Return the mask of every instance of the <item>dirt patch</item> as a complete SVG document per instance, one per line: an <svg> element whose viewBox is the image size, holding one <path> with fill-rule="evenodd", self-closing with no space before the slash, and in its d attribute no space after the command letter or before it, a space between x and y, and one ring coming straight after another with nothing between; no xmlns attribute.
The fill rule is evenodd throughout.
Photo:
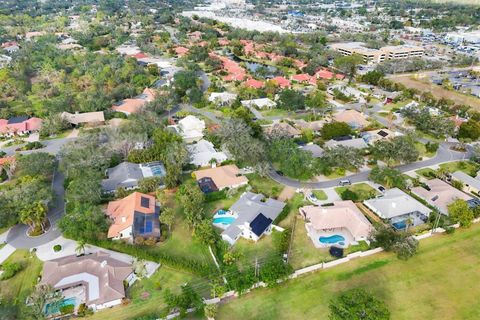
<svg viewBox="0 0 480 320"><path fill-rule="evenodd" d="M392 76L391 80L402 84L409 88L416 89L423 92L431 92L436 99L445 98L454 101L455 104L460 105L466 105L470 106L476 110L480 112L480 99L454 91L449 90L445 89L438 85L425 82L413 79L411 75L398 75L396 76Z"/></svg>
<svg viewBox="0 0 480 320"><path fill-rule="evenodd" d="M295 195L296 191L296 189L291 187L286 186L279 195L278 200L282 201L286 201L290 199Z"/></svg>

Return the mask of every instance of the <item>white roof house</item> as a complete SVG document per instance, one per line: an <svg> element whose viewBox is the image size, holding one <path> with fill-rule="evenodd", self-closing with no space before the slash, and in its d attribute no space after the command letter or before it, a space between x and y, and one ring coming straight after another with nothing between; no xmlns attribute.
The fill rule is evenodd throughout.
<svg viewBox="0 0 480 320"><path fill-rule="evenodd" d="M228 159L227 155L223 152L217 152L214 147L212 143L206 140L202 139L196 143L186 146L189 152L191 157L190 163L196 166L200 166L202 167L210 165L210 162L213 158L218 164Z"/></svg>
<svg viewBox="0 0 480 320"><path fill-rule="evenodd" d="M461 171L457 171L452 174L452 178L454 179L462 182L464 190L468 191L469 192L473 192L478 193L480 190L480 180L478 174L475 178Z"/></svg>
<svg viewBox="0 0 480 320"><path fill-rule="evenodd" d="M170 127L174 128L182 137L186 143L192 143L201 140L203 137L203 132L206 128L205 121L191 115L189 115L179 121L177 125L171 126Z"/></svg>
<svg viewBox="0 0 480 320"><path fill-rule="evenodd" d="M258 98L260 99L246 100L242 100L241 102L243 106L248 107L256 107L260 109L268 109L276 107L276 103L270 99L268 98Z"/></svg>
<svg viewBox="0 0 480 320"><path fill-rule="evenodd" d="M394 188L386 191L382 196L364 201L364 204L371 210L380 217L384 219L390 219L398 217L418 213L428 217L432 211L427 207L398 188Z"/></svg>
<svg viewBox="0 0 480 320"><path fill-rule="evenodd" d="M208 100L210 102L222 105L226 105L232 103L237 98L237 94L226 92L215 92L211 93Z"/></svg>

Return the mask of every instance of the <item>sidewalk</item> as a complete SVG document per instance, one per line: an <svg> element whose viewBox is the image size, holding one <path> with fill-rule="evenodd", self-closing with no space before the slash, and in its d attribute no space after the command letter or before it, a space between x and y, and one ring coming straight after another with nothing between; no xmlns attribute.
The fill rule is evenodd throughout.
<svg viewBox="0 0 480 320"><path fill-rule="evenodd" d="M1 264L6 260L7 260L10 255L14 253L16 249L12 246L8 244L7 244L1 249L0 250L0 264Z"/></svg>

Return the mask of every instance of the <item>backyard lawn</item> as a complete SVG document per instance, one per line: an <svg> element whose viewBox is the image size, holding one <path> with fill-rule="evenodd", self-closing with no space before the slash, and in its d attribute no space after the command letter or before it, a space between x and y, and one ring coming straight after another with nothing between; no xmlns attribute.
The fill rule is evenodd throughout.
<svg viewBox="0 0 480 320"><path fill-rule="evenodd" d="M301 218L297 218L296 223L294 235L290 253L289 262L294 269L298 269L316 264L333 260L334 258L329 254L328 249L324 248L316 248L313 244L307 233L305 226L305 221Z"/></svg>
<svg viewBox="0 0 480 320"><path fill-rule="evenodd" d="M131 300L130 304L101 311L96 313L87 319L109 320L112 319L135 319L138 317L152 315L160 316L164 310L165 306L164 299L164 294L167 289L176 294L180 293L180 286L186 283L188 283L199 293L203 296L209 298L210 286L205 280L192 275L165 267L161 267L151 278L142 280L137 282L127 291L127 295Z"/></svg>
<svg viewBox="0 0 480 320"><path fill-rule="evenodd" d="M312 190L312 194L319 200L327 200L327 196L323 190Z"/></svg>
<svg viewBox="0 0 480 320"><path fill-rule="evenodd" d="M26 299L31 293L37 282L37 279L41 272L43 264L36 256L32 255L26 250L17 250L3 263L20 263L23 269L11 278L6 280L0 281L0 298L10 303L17 304L23 306Z"/></svg>
<svg viewBox="0 0 480 320"><path fill-rule="evenodd" d="M455 172L456 171L463 171L463 172L472 176L476 176L477 171L480 169L480 166L470 161L456 161L454 162L450 162L442 164L440 164L440 167L445 169L451 173Z"/></svg>
<svg viewBox="0 0 480 320"><path fill-rule="evenodd" d="M391 319L479 319L478 297L480 293L480 270L478 266L480 262L480 223L467 230L458 230L452 235L440 235L421 241L419 253L408 261L398 260L393 254L383 253L366 258L358 259L337 267L291 280L275 288L259 289L238 299L230 301L220 307L217 319L327 319L329 312L328 307L330 300L344 290L360 287L364 288L386 302L391 312Z"/></svg>
<svg viewBox="0 0 480 320"><path fill-rule="evenodd" d="M343 200L342 194L346 191L348 190L356 194L357 199L353 199L351 200L358 201L363 201L371 198L377 195L378 193L374 188L369 185L365 183L357 183L359 184L354 184L350 186L347 186L335 188L335 190L342 198Z"/></svg>

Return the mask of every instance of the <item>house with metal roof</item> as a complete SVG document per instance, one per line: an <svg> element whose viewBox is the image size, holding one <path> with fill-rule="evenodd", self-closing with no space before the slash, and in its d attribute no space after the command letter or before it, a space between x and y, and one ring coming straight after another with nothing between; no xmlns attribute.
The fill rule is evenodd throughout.
<svg viewBox="0 0 480 320"><path fill-rule="evenodd" d="M236 203L233 204L229 210L228 215L234 220L227 225L220 223L217 224L214 218L214 225L221 227L224 230L221 235L222 239L233 245L240 237L257 242L264 234L270 234L272 230L272 223L277 218L284 208L286 204L284 202L270 198L266 198L261 194L257 194L250 192L245 192Z"/></svg>
<svg viewBox="0 0 480 320"><path fill-rule="evenodd" d="M259 99L246 100L242 100L241 103L244 106L249 108L254 107L261 109L270 109L276 107L277 104L272 100L268 98L257 98Z"/></svg>
<svg viewBox="0 0 480 320"><path fill-rule="evenodd" d="M363 149L368 147L368 146L364 140L365 139L359 138L356 138L352 139L332 139L326 142L325 141L324 147L329 148L335 148L341 146L348 147L346 148Z"/></svg>
<svg viewBox="0 0 480 320"><path fill-rule="evenodd" d="M432 210L398 188L394 188L385 191L382 196L364 201L365 206L381 218L388 220L397 229L403 229L407 227L407 221L409 226L415 226L420 225L428 221L428 218Z"/></svg>

